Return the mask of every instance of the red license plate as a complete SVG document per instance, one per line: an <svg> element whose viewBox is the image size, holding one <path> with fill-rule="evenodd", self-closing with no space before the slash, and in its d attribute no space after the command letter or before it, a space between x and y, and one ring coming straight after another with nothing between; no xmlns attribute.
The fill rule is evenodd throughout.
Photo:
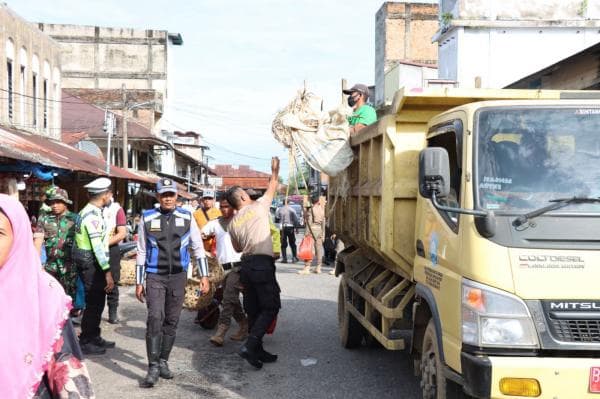
<svg viewBox="0 0 600 399"><path fill-rule="evenodd" d="M597 367L590 367L589 387L589 391L592 393L600 393L600 367L595 366Z"/></svg>

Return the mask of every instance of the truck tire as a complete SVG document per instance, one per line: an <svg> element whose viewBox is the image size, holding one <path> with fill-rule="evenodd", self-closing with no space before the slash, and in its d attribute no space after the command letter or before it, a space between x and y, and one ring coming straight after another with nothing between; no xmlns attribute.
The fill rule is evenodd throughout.
<svg viewBox="0 0 600 399"><path fill-rule="evenodd" d="M350 312L346 309L346 302L349 297L349 289L345 281L345 277L342 275L340 282L338 294L338 321L340 341L343 347L349 349L355 348L361 345L364 334L362 326Z"/></svg>
<svg viewBox="0 0 600 399"><path fill-rule="evenodd" d="M446 380L443 374L443 364L440 358L440 350L438 346L438 337L433 319L430 319L426 328L423 339L423 343L421 355L421 384L423 399L453 399L464 398L462 391L456 384Z"/></svg>

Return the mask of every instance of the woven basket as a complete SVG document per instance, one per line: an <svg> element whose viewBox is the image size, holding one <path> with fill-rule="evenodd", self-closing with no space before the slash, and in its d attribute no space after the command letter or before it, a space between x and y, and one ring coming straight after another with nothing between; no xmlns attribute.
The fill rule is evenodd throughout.
<svg viewBox="0 0 600 399"><path fill-rule="evenodd" d="M223 268L215 257L207 257L209 269L209 280L211 284L217 286L221 284L224 278L224 272Z"/></svg>
<svg viewBox="0 0 600 399"><path fill-rule="evenodd" d="M118 284L122 286L135 285L136 283L136 263L135 259L121 260L121 266L120 279Z"/></svg>
<svg viewBox="0 0 600 399"><path fill-rule="evenodd" d="M189 279L188 278L185 290L184 302L183 307L189 310L198 310L203 308L209 305L213 298L216 289L214 284L210 283L210 289L207 295L201 295L200 288L200 278L193 277Z"/></svg>
<svg viewBox="0 0 600 399"><path fill-rule="evenodd" d="M214 257L207 257L209 269L209 275L210 289L207 295L202 296L200 290L200 279L197 274L197 270L194 259L193 277L189 278L185 289L184 308L191 310L199 310L209 305L213 299L216 289L222 282L224 278L224 271L218 260Z"/></svg>

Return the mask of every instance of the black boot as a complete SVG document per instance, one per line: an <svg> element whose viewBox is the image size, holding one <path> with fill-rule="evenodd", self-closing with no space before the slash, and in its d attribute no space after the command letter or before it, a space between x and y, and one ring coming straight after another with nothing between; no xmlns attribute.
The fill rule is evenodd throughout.
<svg viewBox="0 0 600 399"><path fill-rule="evenodd" d="M147 336L146 339L147 354L149 363L149 366L147 374L144 380L140 382L140 386L144 388L150 388L154 386L158 380L160 375L159 362L159 357L161 346L161 336Z"/></svg>
<svg viewBox="0 0 600 399"><path fill-rule="evenodd" d="M166 379L171 379L174 377L172 373L169 368L168 363L169 356L173 346L175 340L175 336L163 335L160 355L159 359L159 363L160 377Z"/></svg>
<svg viewBox="0 0 600 399"><path fill-rule="evenodd" d="M111 324L117 324L119 320L118 318L117 311L117 306L115 305L110 305L109 307L108 314L109 312L108 322Z"/></svg>
<svg viewBox="0 0 600 399"><path fill-rule="evenodd" d="M272 363L277 361L278 357L278 355L274 354L272 354L264 350L262 341L260 341L258 349L258 354L259 360L263 362L264 363Z"/></svg>
<svg viewBox="0 0 600 399"><path fill-rule="evenodd" d="M281 254L281 263L288 263L287 259L287 255L286 251L282 251Z"/></svg>
<svg viewBox="0 0 600 399"><path fill-rule="evenodd" d="M108 341L99 336L90 341L92 342L91 343L99 347L106 348L104 349L114 348L115 346L116 345L114 341Z"/></svg>
<svg viewBox="0 0 600 399"><path fill-rule="evenodd" d="M246 341L239 350L238 354L254 367L258 369L262 369L263 362L259 358L259 349L260 341L257 337L253 336L248 336Z"/></svg>

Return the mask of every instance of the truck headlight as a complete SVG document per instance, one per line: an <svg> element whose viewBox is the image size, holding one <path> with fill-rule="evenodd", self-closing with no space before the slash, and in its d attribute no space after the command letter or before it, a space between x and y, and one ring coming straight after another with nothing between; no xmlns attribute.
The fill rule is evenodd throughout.
<svg viewBox="0 0 600 399"><path fill-rule="evenodd" d="M506 292L468 280L463 279L462 284L462 339L464 343L480 347L504 347L535 348L539 346L537 335L529 312L524 302L519 298Z"/></svg>

